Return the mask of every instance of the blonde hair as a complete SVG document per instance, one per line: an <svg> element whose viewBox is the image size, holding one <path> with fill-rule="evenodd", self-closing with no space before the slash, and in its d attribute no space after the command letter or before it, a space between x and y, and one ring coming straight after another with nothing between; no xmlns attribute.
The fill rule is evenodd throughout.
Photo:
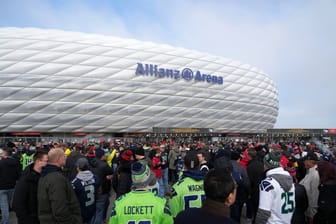
<svg viewBox="0 0 336 224"><path fill-rule="evenodd" d="M64 152L62 148L55 148L51 149L48 153L48 159L50 163L55 163L58 159L59 158L62 156L64 156Z"/></svg>

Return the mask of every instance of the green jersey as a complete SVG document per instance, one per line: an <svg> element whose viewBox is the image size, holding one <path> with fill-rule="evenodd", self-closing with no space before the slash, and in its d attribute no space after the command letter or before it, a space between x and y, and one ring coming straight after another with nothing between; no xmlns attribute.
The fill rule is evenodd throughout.
<svg viewBox="0 0 336 224"><path fill-rule="evenodd" d="M115 201L115 205L112 210L111 217L109 221L110 224L173 224L173 220L166 200L155 195L148 190L143 190L139 191L132 191L120 197Z"/></svg>
<svg viewBox="0 0 336 224"><path fill-rule="evenodd" d="M34 154L28 155L25 153L24 153L21 158L22 167L22 171L23 170L28 166L34 162L33 160L34 156Z"/></svg>
<svg viewBox="0 0 336 224"><path fill-rule="evenodd" d="M173 185L172 192L170 202L170 206L173 218L174 217L176 217L178 213L189 208L199 208L202 206L202 202L205 197L203 182L203 180L196 180L189 177L185 177Z"/></svg>

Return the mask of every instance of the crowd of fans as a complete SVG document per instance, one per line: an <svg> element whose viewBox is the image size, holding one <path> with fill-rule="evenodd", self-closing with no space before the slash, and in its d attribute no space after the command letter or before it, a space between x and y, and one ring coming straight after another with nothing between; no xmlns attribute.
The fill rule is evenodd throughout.
<svg viewBox="0 0 336 224"><path fill-rule="evenodd" d="M88 144L76 143L41 143L31 144L24 142L6 142L0 148L0 197L1 223L9 223L9 213L11 209L15 212L18 223L148 223L140 221L151 220L155 223L186 223L186 220L193 220L192 223L204 223L210 220L219 223L240 223L242 219L242 210L246 207L245 223L294 223L298 224L325 223L336 223L336 150L333 143L323 144L317 141L269 143L227 141L223 142L177 142L172 139L166 139L158 144L143 142L105 142ZM112 203L113 211L109 211L111 192L116 192L116 198Z"/></svg>

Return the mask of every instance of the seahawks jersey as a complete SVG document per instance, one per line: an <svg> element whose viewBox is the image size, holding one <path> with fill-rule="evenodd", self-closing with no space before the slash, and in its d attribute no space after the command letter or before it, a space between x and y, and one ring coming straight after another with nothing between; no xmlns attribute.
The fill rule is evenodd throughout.
<svg viewBox="0 0 336 224"><path fill-rule="evenodd" d="M203 184L203 180L196 180L189 177L185 177L179 181L173 186L171 196L170 202L170 206L173 218L174 217L176 217L178 213L189 208L199 208L202 206L202 202L205 197L204 189Z"/></svg>
<svg viewBox="0 0 336 224"><path fill-rule="evenodd" d="M72 181L72 185L78 199L80 205L81 213L82 218L84 222L89 222L94 215L95 215L96 209L96 195L98 190L99 184L98 177L88 170L84 171L80 171Z"/></svg>
<svg viewBox="0 0 336 224"><path fill-rule="evenodd" d="M24 153L21 158L22 170L25 170L25 168L34 162L33 160L34 156L34 153L29 155L25 153Z"/></svg>
<svg viewBox="0 0 336 224"><path fill-rule="evenodd" d="M282 170L281 166L280 168L276 168L271 170L267 172L267 178L262 181L260 185L259 208L271 212L271 214L266 223L272 224L277 223L291 223L291 219L295 208L295 187L290 177L288 172ZM287 191L284 190L277 180L276 175L280 175L284 177L281 178L283 182L289 180L291 181L287 185ZM287 179L286 176L289 176Z"/></svg>
<svg viewBox="0 0 336 224"><path fill-rule="evenodd" d="M172 224L173 220L167 203L165 199L159 197L154 195L151 191L147 190L132 191L120 197L115 201L115 205L111 213L111 217L109 221L110 224Z"/></svg>

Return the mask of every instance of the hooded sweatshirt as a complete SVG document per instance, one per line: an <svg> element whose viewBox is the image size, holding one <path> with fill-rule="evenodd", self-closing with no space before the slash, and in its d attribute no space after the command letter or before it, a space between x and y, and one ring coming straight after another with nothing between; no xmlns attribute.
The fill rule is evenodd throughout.
<svg viewBox="0 0 336 224"><path fill-rule="evenodd" d="M75 179L72 182L73 187L79 202L81 210L81 214L83 221L84 222L88 222L91 220L95 213L96 209L95 200L96 202L96 196L98 189L99 185L97 176L93 174L90 170L84 170L86 171L81 171L77 174Z"/></svg>
<svg viewBox="0 0 336 224"><path fill-rule="evenodd" d="M277 167L270 170L266 172L266 178L261 182L260 187L259 207L256 218L256 223L260 224L269 223L275 224L280 223L290 223L295 207L295 188L293 180L288 172L281 167Z"/></svg>

